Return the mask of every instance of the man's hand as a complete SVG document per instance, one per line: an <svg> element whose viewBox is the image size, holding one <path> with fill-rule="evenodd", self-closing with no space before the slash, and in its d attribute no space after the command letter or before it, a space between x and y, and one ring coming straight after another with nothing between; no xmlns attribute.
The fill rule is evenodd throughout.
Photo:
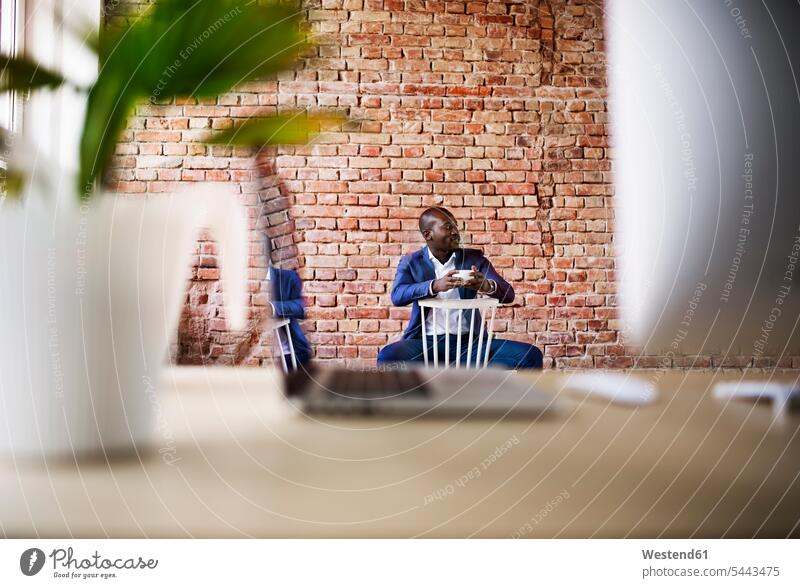
<svg viewBox="0 0 800 588"><path fill-rule="evenodd" d="M432 283L432 290L435 295L441 292L446 292L462 285L462 281L455 277L456 270L451 270L444 276L436 280Z"/></svg>
<svg viewBox="0 0 800 588"><path fill-rule="evenodd" d="M463 287L482 292L487 292L491 290L491 285L484 275L479 271L477 267L473 265L471 269L473 273L473 278L463 283Z"/></svg>

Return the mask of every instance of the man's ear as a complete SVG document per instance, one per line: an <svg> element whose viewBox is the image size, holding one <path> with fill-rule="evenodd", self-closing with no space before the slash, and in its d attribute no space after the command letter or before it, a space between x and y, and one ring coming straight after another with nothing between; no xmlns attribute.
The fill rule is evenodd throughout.
<svg viewBox="0 0 800 588"><path fill-rule="evenodd" d="M428 229L427 229L423 231L422 230L422 235L425 241L427 242L431 240L432 238L432 230Z"/></svg>

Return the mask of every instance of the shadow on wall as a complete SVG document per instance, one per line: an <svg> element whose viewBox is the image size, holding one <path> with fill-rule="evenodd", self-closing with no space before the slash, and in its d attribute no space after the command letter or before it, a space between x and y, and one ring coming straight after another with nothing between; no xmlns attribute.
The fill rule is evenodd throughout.
<svg viewBox="0 0 800 588"><path fill-rule="evenodd" d="M179 326L176 343L171 346L171 362L180 365L202 365L207 364L257 366L272 363L270 351L272 342L267 338L262 337L265 308L269 301L266 279L266 261L263 254L263 236L265 232L273 242L273 264L288 269L298 269L299 263L295 222L290 213L291 205L290 196L284 183L280 181L276 168L276 150L272 147L263 149L254 157L256 181L259 185L257 193L249 199L243 194L248 211L251 232L249 273L250 315L245 331L241 333L228 332L223 320L224 310L221 300L221 288L216 260L217 246L211 233L202 234L197 246L197 255L187 287L186 301Z"/></svg>

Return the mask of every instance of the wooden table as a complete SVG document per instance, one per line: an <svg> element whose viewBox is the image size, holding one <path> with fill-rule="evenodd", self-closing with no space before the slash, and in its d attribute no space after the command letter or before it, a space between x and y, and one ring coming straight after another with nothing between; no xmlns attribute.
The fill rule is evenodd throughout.
<svg viewBox="0 0 800 588"><path fill-rule="evenodd" d="M517 420L425 420L413 422L357 419L314 420L298 413L280 397L274 370L177 368L166 371L158 407L156 441L150 450L126 459L40 463L0 461L0 533L8 537L684 537L800 536L800 417L792 415L780 426L773 423L770 406L740 401L724 403L710 397L713 380L743 378L742 373L643 372L637 375L659 385L659 403L645 408L629 408L597 400L570 399L562 388L564 373L533 373L530 378L564 400L561 412L534 422ZM772 377L796 382L799 372L785 372Z"/></svg>

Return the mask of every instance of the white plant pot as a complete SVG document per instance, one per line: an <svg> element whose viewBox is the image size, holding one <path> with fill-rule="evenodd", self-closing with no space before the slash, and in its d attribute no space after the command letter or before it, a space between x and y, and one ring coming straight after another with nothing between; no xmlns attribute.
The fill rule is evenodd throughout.
<svg viewBox="0 0 800 588"><path fill-rule="evenodd" d="M7 201L0 208L0 451L15 457L109 455L159 445L153 426L159 410L157 387L160 370L167 360L169 342L175 335L196 238L200 227L210 227L221 245L220 260L227 314L231 328L242 328L244 320L246 249L246 219L234 195L207 187L188 194L126 197L104 194L96 197L90 206L63 205L66 200L27 196L24 204Z"/></svg>

